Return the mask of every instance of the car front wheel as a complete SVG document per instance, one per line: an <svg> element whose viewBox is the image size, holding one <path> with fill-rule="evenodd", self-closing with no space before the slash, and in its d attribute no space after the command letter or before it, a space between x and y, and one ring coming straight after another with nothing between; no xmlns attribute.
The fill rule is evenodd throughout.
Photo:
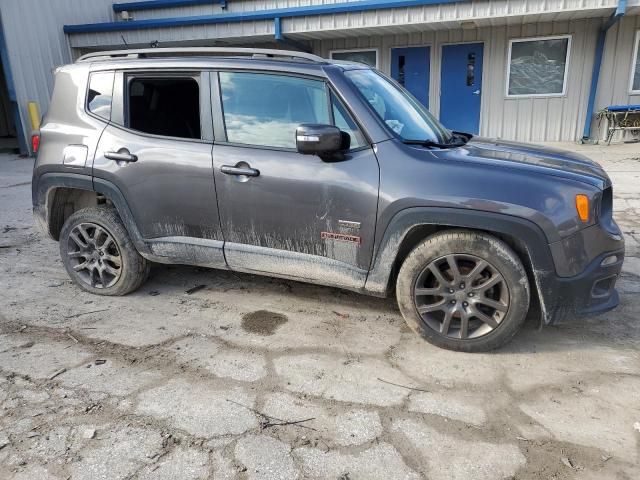
<svg viewBox="0 0 640 480"><path fill-rule="evenodd" d="M440 347L458 351L477 352L495 349L509 341L517 332L524 322L529 308L530 297L529 284L525 270L518 256L506 243L492 236L479 232L457 230L438 233L430 237L417 246L406 258L399 272L396 290L399 307L409 326L426 340Z"/></svg>

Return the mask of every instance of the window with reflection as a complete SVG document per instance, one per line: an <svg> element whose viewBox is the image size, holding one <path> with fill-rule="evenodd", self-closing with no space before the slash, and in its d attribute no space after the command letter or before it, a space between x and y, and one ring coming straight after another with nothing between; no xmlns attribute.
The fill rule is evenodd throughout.
<svg viewBox="0 0 640 480"><path fill-rule="evenodd" d="M334 125L344 132L348 133L350 137L350 148L353 149L359 148L366 145L366 140L346 108L335 95L331 94L332 106L332 112L334 120Z"/></svg>
<svg viewBox="0 0 640 480"><path fill-rule="evenodd" d="M324 81L281 75L240 72L221 72L219 76L225 125L228 142L241 144L296 149L295 132L298 126L305 123L330 124L328 93Z"/></svg>
<svg viewBox="0 0 640 480"><path fill-rule="evenodd" d="M636 33L634 53L635 51L634 58L633 57L634 62L632 66L631 83L631 92L635 94L636 93L640 93L640 30Z"/></svg>
<svg viewBox="0 0 640 480"><path fill-rule="evenodd" d="M87 110L92 113L106 120L110 120L114 78L114 72L95 72L90 75L89 86L87 97Z"/></svg>
<svg viewBox="0 0 640 480"><path fill-rule="evenodd" d="M508 74L508 96L547 96L562 95L566 92L567 69L570 46L570 36L515 40L511 40L510 44Z"/></svg>

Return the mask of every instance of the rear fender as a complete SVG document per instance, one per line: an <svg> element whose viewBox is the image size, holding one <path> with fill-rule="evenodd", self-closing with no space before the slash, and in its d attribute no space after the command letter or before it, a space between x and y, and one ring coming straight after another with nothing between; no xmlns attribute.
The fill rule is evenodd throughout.
<svg viewBox="0 0 640 480"><path fill-rule="evenodd" d="M46 173L37 178L37 184L33 192L33 205L34 215L38 224L50 234L48 227L51 213L53 194L56 188L73 188L83 190L93 191L103 196L111 202L116 209L125 227L137 250L141 253L150 253L149 247L144 241L137 227L132 214L121 191L111 182L97 178L93 179L86 175L70 173Z"/></svg>

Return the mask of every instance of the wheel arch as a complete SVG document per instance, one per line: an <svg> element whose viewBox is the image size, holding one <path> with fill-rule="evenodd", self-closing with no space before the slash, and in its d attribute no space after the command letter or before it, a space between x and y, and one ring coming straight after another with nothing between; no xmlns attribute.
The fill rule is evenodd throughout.
<svg viewBox="0 0 640 480"><path fill-rule="evenodd" d="M45 173L39 179L33 193L33 200L34 214L38 223L54 240L58 241L62 226L68 217L76 211L82 208L104 204L111 204L117 211L129 235L139 252L147 252L148 248L139 231L132 214L121 191L111 182L101 179L93 179L87 175L68 173Z"/></svg>
<svg viewBox="0 0 640 480"><path fill-rule="evenodd" d="M374 259L365 286L367 293L379 296L387 296L393 288L401 265L411 251L423 240L434 234L445 230L462 229L482 232L494 236L503 241L515 251L523 263L531 286L532 298L532 306L539 306L543 321L548 318L545 306L545 300L540 287L540 278L555 270L546 238L541 228L531 221L505 214L454 208L441 208L417 207L399 211L389 223L374 255Z"/></svg>

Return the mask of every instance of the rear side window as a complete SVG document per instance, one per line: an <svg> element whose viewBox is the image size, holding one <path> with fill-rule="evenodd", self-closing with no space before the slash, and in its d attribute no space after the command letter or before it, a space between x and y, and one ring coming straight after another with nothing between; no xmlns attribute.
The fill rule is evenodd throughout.
<svg viewBox="0 0 640 480"><path fill-rule="evenodd" d="M220 72L220 82L225 124L228 142L234 143L296 149L295 132L298 125L306 123L329 124L329 117L327 92L324 82L320 81L281 75Z"/></svg>
<svg viewBox="0 0 640 480"><path fill-rule="evenodd" d="M126 113L127 128L154 135L192 139L201 139L200 110L200 88L197 80L192 77L155 77L129 77L127 92Z"/></svg>
<svg viewBox="0 0 640 480"><path fill-rule="evenodd" d="M108 121L110 120L114 78L114 72L98 72L90 74L89 84L89 88L87 96L87 110L92 113Z"/></svg>

